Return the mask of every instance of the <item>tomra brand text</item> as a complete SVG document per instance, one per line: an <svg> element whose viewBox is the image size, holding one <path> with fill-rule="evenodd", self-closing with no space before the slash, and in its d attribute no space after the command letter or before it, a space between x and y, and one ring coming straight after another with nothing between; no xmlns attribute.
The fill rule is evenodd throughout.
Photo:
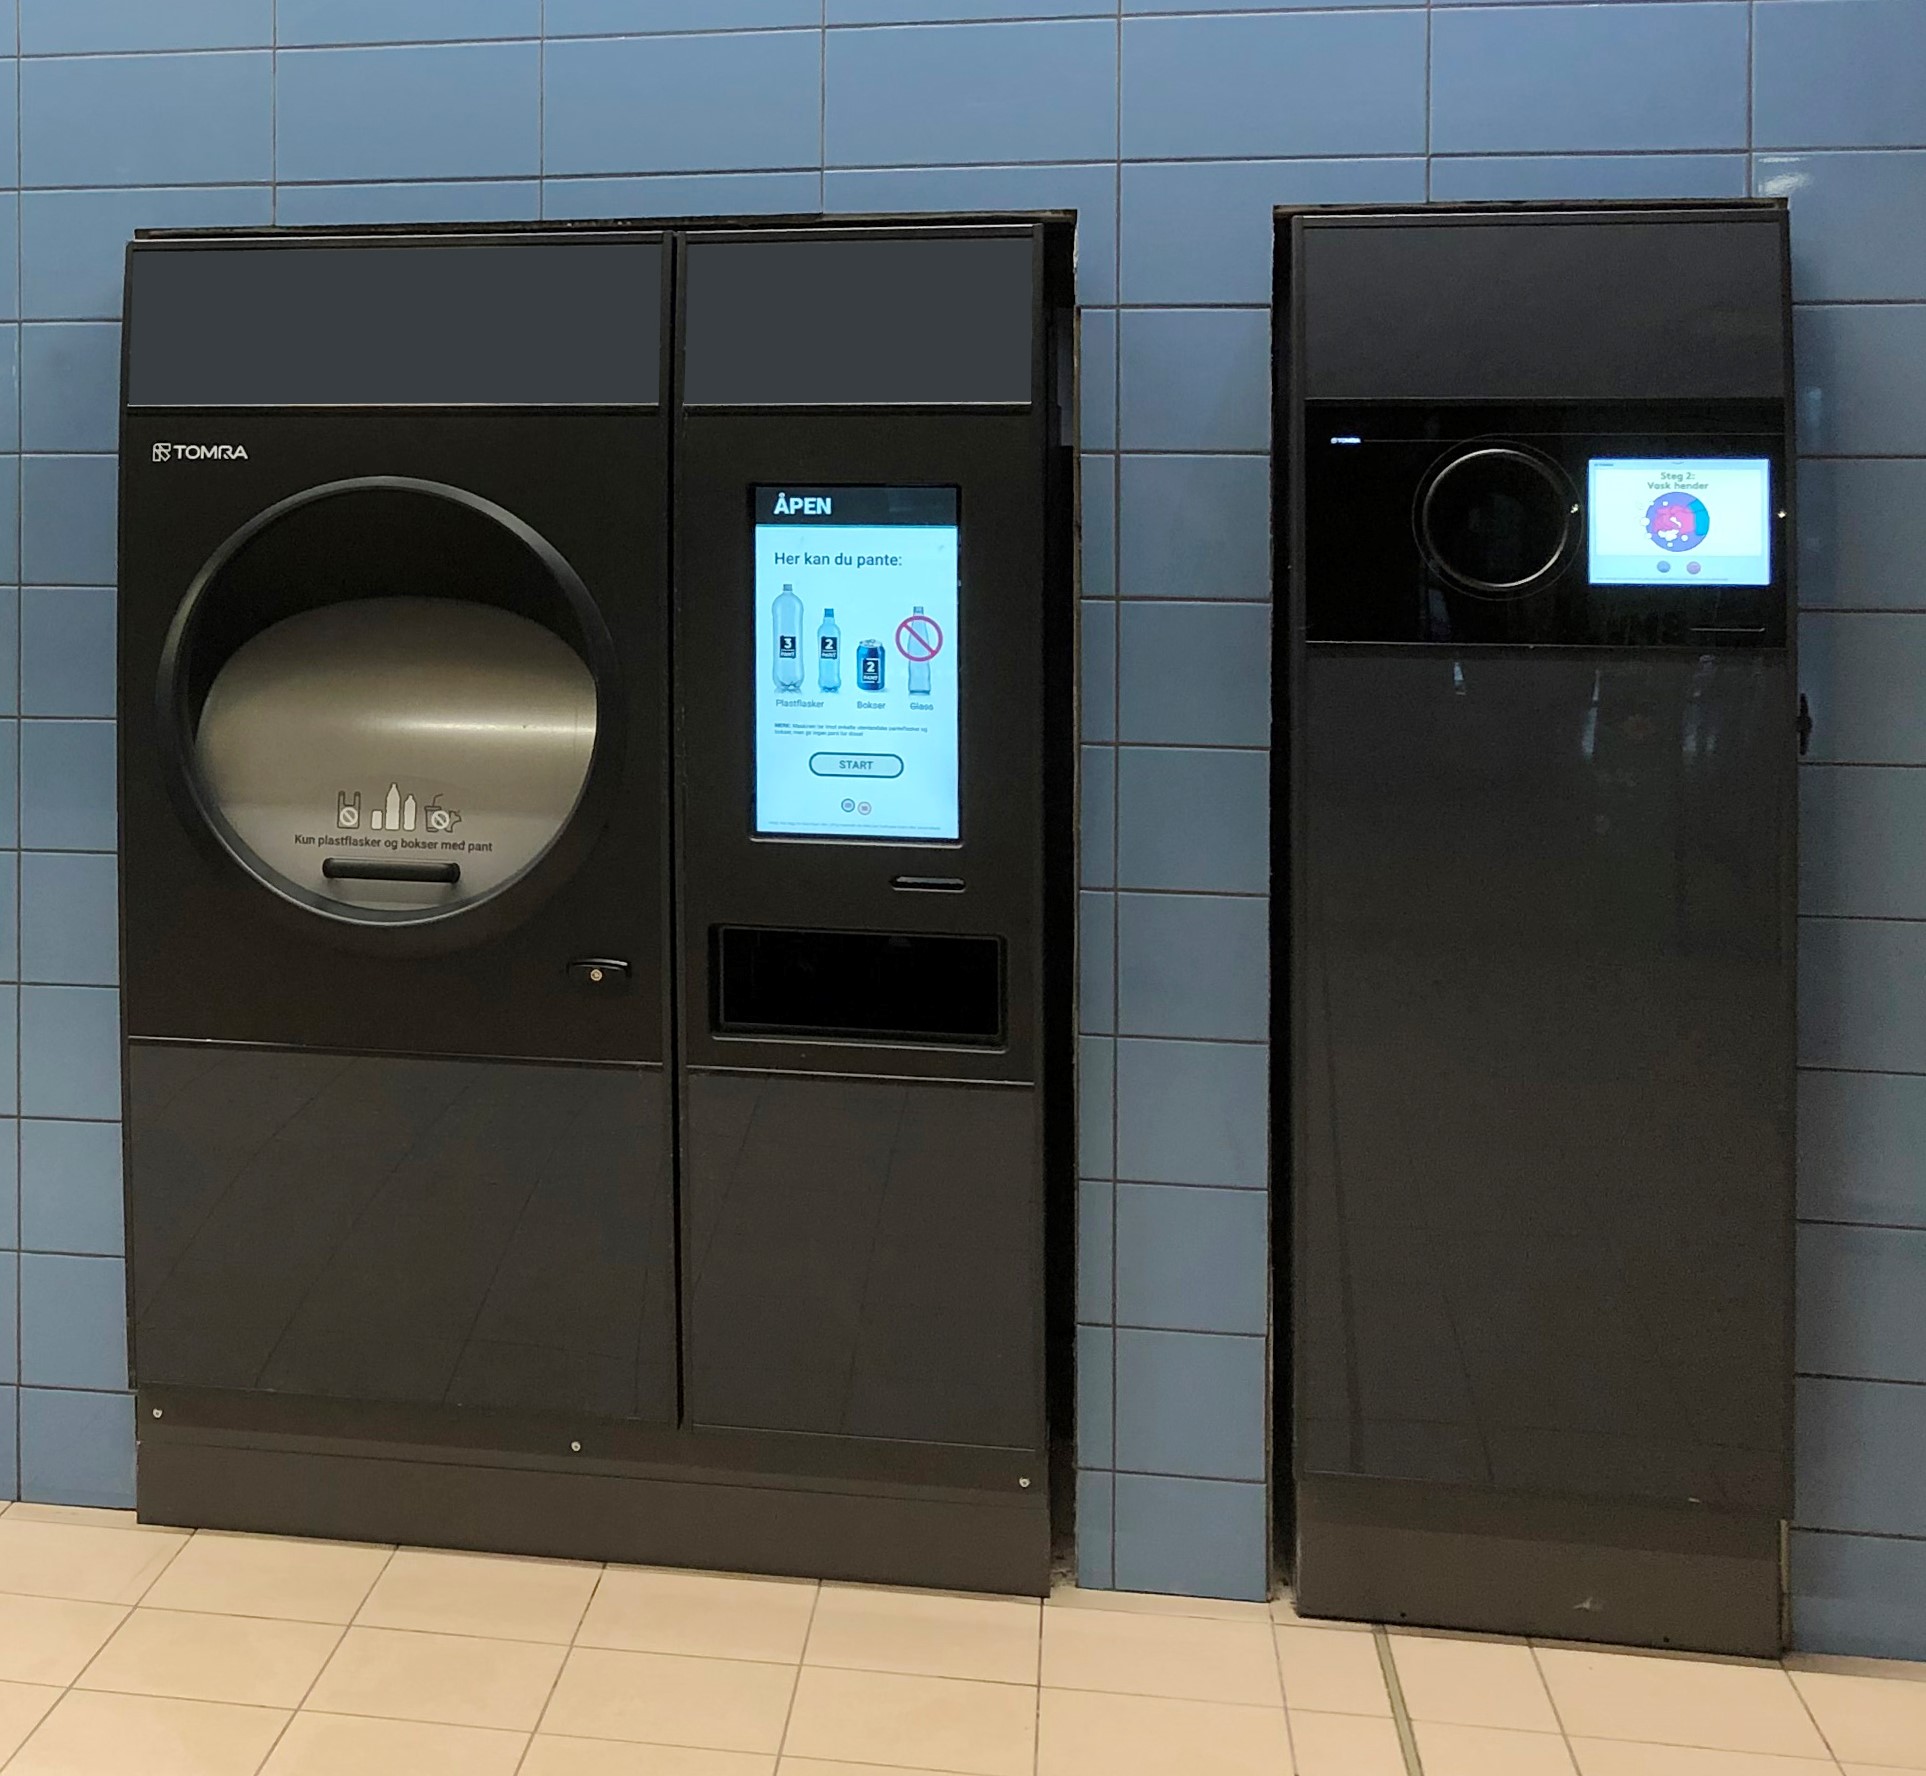
<svg viewBox="0 0 1926 1776"><path fill-rule="evenodd" d="M829 497L815 496L795 496L779 493L774 505L774 515L778 516L795 514L832 516L832 501Z"/></svg>
<svg viewBox="0 0 1926 1776"><path fill-rule="evenodd" d="M156 464L171 461L204 461L208 460L249 461L249 453L244 445L226 444L206 444L154 443L152 450L152 459Z"/></svg>

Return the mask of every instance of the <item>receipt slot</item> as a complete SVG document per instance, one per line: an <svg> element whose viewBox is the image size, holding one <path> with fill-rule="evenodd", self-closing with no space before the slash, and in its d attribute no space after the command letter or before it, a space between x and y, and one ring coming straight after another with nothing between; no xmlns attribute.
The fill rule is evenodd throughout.
<svg viewBox="0 0 1926 1776"><path fill-rule="evenodd" d="M126 1177L140 1513L157 1521L558 1552L644 1552L626 1518L597 1500L549 1491L583 1464L673 1432L677 1401L667 936L668 245L658 232L533 230L177 234L139 238L128 251L120 544L120 756Z"/></svg>
<svg viewBox="0 0 1926 1776"><path fill-rule="evenodd" d="M1072 247L1068 221L1023 220L690 234L682 277L675 638L684 1388L689 1423L711 1434L769 1438L827 1494L819 1569L1032 1594L1047 1588L1051 1559L1051 1393L1068 1355L1068 1328L1046 1314L1046 1282L1069 1250L1075 758Z"/></svg>
<svg viewBox="0 0 1926 1776"><path fill-rule="evenodd" d="M1733 203L1280 212L1277 227L1276 543L1280 605L1274 831L1277 1151L1289 1166L1278 1309L1293 1327L1275 1421L1288 1429L1296 1603L1307 1614L1766 1655L1781 1646L1783 1538L1790 1505L1795 768L1787 228L1782 205Z"/></svg>

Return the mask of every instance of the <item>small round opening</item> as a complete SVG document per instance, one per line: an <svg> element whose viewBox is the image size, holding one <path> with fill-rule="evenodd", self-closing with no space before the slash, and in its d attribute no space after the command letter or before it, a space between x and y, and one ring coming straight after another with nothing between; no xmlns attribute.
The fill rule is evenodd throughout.
<svg viewBox="0 0 1926 1776"><path fill-rule="evenodd" d="M230 857L284 901L350 926L443 925L481 904L570 866L567 840L611 751L613 660L606 629L580 581L546 541L499 506L439 484L383 479L320 487L263 513L215 554L182 603L161 664L162 734L184 802Z"/></svg>
<svg viewBox="0 0 1926 1776"><path fill-rule="evenodd" d="M1580 505L1565 471L1548 459L1517 446L1489 445L1451 457L1433 471L1420 491L1416 525L1420 547L1431 566L1448 580L1469 592L1494 597L1519 596L1536 589L1562 569L1576 543Z"/></svg>

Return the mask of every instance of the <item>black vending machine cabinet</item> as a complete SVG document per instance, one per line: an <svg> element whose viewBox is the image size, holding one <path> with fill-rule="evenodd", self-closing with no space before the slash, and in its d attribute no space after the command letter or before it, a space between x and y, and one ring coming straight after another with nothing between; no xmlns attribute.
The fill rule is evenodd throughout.
<svg viewBox="0 0 1926 1776"><path fill-rule="evenodd" d="M1274 839L1279 980L1274 1108L1289 1169L1288 1273L1278 1290L1294 1332L1277 1421L1291 1428L1297 1606L1309 1614L1766 1655L1782 1646L1784 1527L1790 1510L1796 697L1793 656L1788 231L1781 204L1737 203L1280 212L1277 227L1276 541L1279 595Z"/></svg>
<svg viewBox="0 0 1926 1776"><path fill-rule="evenodd" d="M690 234L681 303L675 637L684 1380L689 1425L709 1435L770 1437L841 1488L900 1501L853 1517L863 1545L835 1549L826 1568L1033 1594L1047 1587L1051 1546L1045 1314L1046 1248L1067 1254L1075 775L1072 235L1068 221Z"/></svg>

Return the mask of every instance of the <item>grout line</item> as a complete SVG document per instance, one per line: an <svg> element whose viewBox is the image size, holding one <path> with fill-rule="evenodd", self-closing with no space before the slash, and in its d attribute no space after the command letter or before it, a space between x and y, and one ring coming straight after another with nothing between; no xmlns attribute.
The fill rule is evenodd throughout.
<svg viewBox="0 0 1926 1776"><path fill-rule="evenodd" d="M1382 1624L1374 1624L1371 1630L1391 1706L1393 1723L1398 1737L1407 1776L1423 1776L1423 1769L1387 1630Z"/></svg>
<svg viewBox="0 0 1926 1776"><path fill-rule="evenodd" d="M801 1679L806 1663L808 1646L821 1596L822 1583L819 1579L812 1589L809 1613L792 1680L791 1692L786 1709L782 1730L778 1742L776 1762L778 1766L786 1752L788 1738Z"/></svg>
<svg viewBox="0 0 1926 1776"><path fill-rule="evenodd" d="M1568 1759L1575 1770L1578 1766L1578 1759L1560 1709L1539 1655L1539 1644L1534 1640L1527 1638L1523 1643L1527 1648L1534 1668L1558 1726L1559 1736L1566 1749Z"/></svg>

